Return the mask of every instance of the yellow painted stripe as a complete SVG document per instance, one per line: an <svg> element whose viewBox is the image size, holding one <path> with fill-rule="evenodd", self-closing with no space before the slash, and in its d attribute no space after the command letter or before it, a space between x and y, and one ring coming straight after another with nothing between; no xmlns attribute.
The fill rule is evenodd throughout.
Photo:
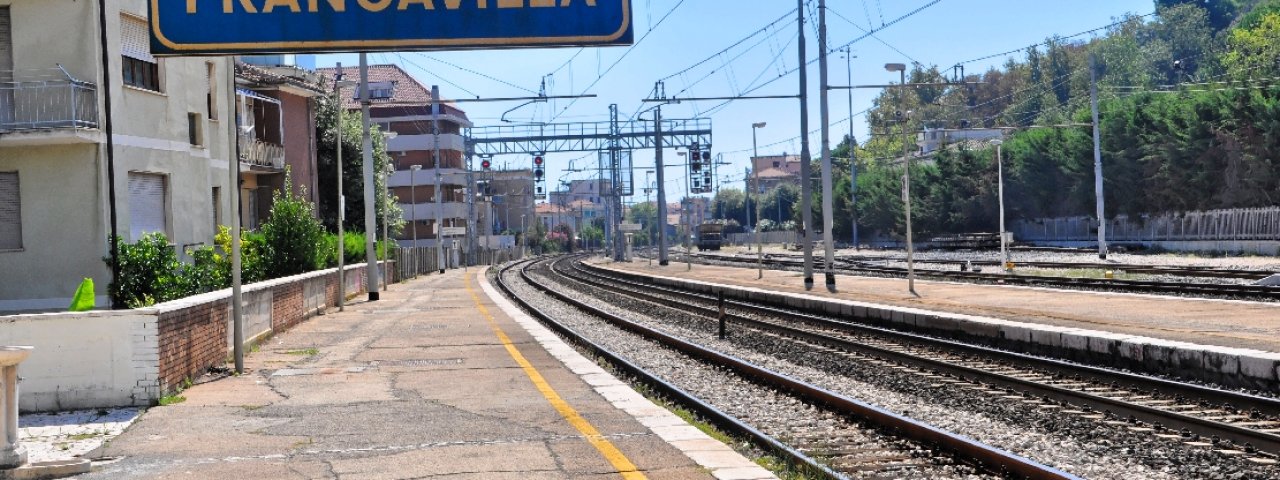
<svg viewBox="0 0 1280 480"><path fill-rule="evenodd" d="M537 389L565 420L583 435L621 475L624 479L635 480L647 479L628 458L600 433L589 421L584 418L554 390L535 367L524 357L497 323L472 286L474 276L469 274L465 285L475 304L510 355L522 369Z"/></svg>

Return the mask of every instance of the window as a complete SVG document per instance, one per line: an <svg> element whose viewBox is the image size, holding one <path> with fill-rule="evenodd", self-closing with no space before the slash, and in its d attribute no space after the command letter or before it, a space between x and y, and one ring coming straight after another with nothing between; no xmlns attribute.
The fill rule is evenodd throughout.
<svg viewBox="0 0 1280 480"><path fill-rule="evenodd" d="M161 88L158 60L151 55L149 48L149 32L145 20L126 15L121 15L121 48L123 81L125 85L160 92Z"/></svg>
<svg viewBox="0 0 1280 480"><path fill-rule="evenodd" d="M188 121L188 133L189 143L194 146L202 146L203 144L202 119L200 114L196 113L188 113L187 117Z"/></svg>
<svg viewBox="0 0 1280 480"><path fill-rule="evenodd" d="M19 180L17 172L0 172L0 251L22 249L21 212L21 207L19 191Z"/></svg>
<svg viewBox="0 0 1280 480"><path fill-rule="evenodd" d="M130 224L130 232L132 241L138 241L145 233L158 232L168 235L167 210L167 179L164 175L134 172L129 172L128 177Z"/></svg>
<svg viewBox="0 0 1280 480"><path fill-rule="evenodd" d="M371 100L384 99L389 99L394 96L395 86L395 82L391 81L385 81L381 82L368 82L369 96ZM360 101L360 89L356 88L352 98Z"/></svg>
<svg viewBox="0 0 1280 480"><path fill-rule="evenodd" d="M212 215L212 220L213 232L216 234L219 230L221 212L220 203L220 187L212 187L212 207L211 211Z"/></svg>
<svg viewBox="0 0 1280 480"><path fill-rule="evenodd" d="M207 118L211 120L217 120L217 115L216 111L217 105L217 94L216 89L217 81L215 64L212 62L206 62L207 76L206 75L207 106Z"/></svg>

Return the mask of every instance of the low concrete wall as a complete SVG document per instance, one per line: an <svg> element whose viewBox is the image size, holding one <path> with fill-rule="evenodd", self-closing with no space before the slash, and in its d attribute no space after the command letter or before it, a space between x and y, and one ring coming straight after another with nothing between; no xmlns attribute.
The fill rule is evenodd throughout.
<svg viewBox="0 0 1280 480"><path fill-rule="evenodd" d="M620 276L661 286L684 288L710 294L723 291L727 298L784 307L799 308L848 320L895 330L912 332L1090 364L1274 392L1280 392L1280 353L1195 344L1095 330L1058 327L969 315L819 297L667 277L643 275L596 265Z"/></svg>
<svg viewBox="0 0 1280 480"><path fill-rule="evenodd" d="M1180 252L1247 254L1269 256L1280 255L1280 240L1161 240L1157 241L1108 241L1109 250L1113 252L1119 247L1140 246L1144 248L1159 248L1167 251ZM1026 241L1027 245L1078 248L1097 248L1097 241Z"/></svg>
<svg viewBox="0 0 1280 480"><path fill-rule="evenodd" d="M0 345L34 345L33 354L18 368L21 379L19 408L24 412L149 405L181 386L186 379L198 377L212 367L225 364L231 348L230 288L141 309L0 316ZM258 339L287 329L337 303L337 269L330 269L243 286L246 339ZM366 270L362 263L346 267L347 295L364 292Z"/></svg>

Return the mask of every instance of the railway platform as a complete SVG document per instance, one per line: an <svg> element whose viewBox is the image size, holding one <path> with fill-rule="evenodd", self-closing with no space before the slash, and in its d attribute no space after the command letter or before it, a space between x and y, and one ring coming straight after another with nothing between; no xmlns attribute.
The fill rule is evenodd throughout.
<svg viewBox="0 0 1280 480"><path fill-rule="evenodd" d="M595 260L602 267L685 284L697 284L709 292L725 285L744 298L768 298L776 303L805 304L818 311L849 312L880 324L933 334L987 338L991 344L1083 360L1121 360L1115 366L1190 377L1269 390L1280 388L1280 311L1280 303L1186 298L1158 295L1080 291L1027 287L916 280L917 297L908 292L906 279L838 275L836 292L828 292L818 270L814 289L805 291L800 272L765 269L760 280L754 268L700 265L673 261L663 268L644 259L620 264Z"/></svg>
<svg viewBox="0 0 1280 480"><path fill-rule="evenodd" d="M488 283L480 269L424 277L390 287L379 302L350 302L343 312L331 311L263 342L246 357L247 373L193 386L143 415L130 429L90 456L96 458L94 471L82 478L324 478L363 479L440 478L531 479L546 478L751 479L776 477L667 410L657 406L577 352L505 300Z"/></svg>

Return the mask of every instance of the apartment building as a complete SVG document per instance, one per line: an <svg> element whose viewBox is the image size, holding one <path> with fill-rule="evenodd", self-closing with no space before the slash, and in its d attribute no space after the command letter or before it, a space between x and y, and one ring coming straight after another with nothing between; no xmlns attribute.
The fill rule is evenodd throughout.
<svg viewBox="0 0 1280 480"><path fill-rule="evenodd" d="M65 309L82 278L95 279L99 306L105 306L110 273L105 262L113 210L119 235L131 241L150 231L164 232L178 250L211 243L217 225L227 223L225 206L231 153L230 62L223 58L156 58L150 54L146 0L106 0L108 67L101 69L97 1L0 0L0 311ZM109 84L113 109L114 168L107 168L103 86Z"/></svg>
<svg viewBox="0 0 1280 480"><path fill-rule="evenodd" d="M412 246L416 237L418 246L433 247L437 241L435 220L438 208L442 227L466 227L471 208L467 203L468 183L464 159L465 145L462 130L471 126L466 114L455 105L442 100L439 138L440 158L436 159L431 107L432 103L431 91L397 65L371 65L368 70L371 101L370 118L385 132L395 133L387 142L387 150L391 155L395 169L388 179L388 187L404 212L405 227L397 240L401 246ZM344 108L357 111L361 108L358 87L344 87L340 93ZM359 80L358 68L344 67L345 80ZM437 167L441 188L441 205L434 204ZM318 73L332 81L336 73L336 68L320 68ZM477 213L486 210L487 206L475 205ZM462 237L444 239L451 245Z"/></svg>
<svg viewBox="0 0 1280 480"><path fill-rule="evenodd" d="M259 66L243 62L236 62L237 110L246 128L238 138L241 164L241 226L254 230L268 218L274 193L283 187L286 167L292 176L292 191L316 205L318 184L317 162L316 113L318 98L326 94L319 76L312 72L290 65Z"/></svg>

